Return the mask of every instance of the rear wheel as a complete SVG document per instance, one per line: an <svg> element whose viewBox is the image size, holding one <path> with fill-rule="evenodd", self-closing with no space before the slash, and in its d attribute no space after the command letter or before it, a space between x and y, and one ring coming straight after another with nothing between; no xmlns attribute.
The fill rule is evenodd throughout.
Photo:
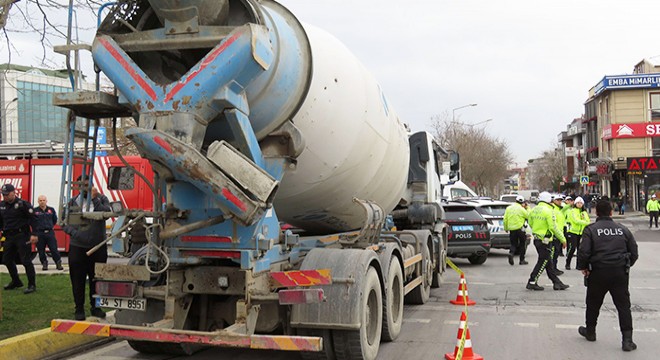
<svg viewBox="0 0 660 360"><path fill-rule="evenodd" d="M488 255L489 254L485 254L483 255L473 255L467 258L471 264L477 265L480 265L486 262Z"/></svg>
<svg viewBox="0 0 660 360"><path fill-rule="evenodd" d="M381 287L378 275L375 269L370 267L364 279L361 303L360 305L361 323L360 331L347 331L341 330L333 331L334 350L338 360L350 360L357 359L372 360L376 358L378 351L381 338L382 324L382 298Z"/></svg>
<svg viewBox="0 0 660 360"><path fill-rule="evenodd" d="M298 329L298 335L305 336L315 336L322 337L323 343L323 351L319 352L300 352L302 359L307 360L336 360L334 349L332 334L332 330L326 329Z"/></svg>
<svg viewBox="0 0 660 360"><path fill-rule="evenodd" d="M429 250L427 244L422 244L422 261L414 266L419 267L423 267L420 275L422 278L422 283L405 296L405 302L412 304L424 304L430 299L430 290L432 281L433 273L432 263L430 257Z"/></svg>
<svg viewBox="0 0 660 360"><path fill-rule="evenodd" d="M431 285L431 288L439 288L443 280L443 275L446 268L446 260L447 256L445 243L445 235L443 232L443 237L439 239L438 250L438 257L437 262L438 262L434 268L434 272Z"/></svg>
<svg viewBox="0 0 660 360"><path fill-rule="evenodd" d="M392 341L397 338L401 330L403 314L403 300L404 296L403 281L403 275L400 263L396 257L392 257L385 285L386 287L385 298L383 302L383 314L382 337L383 341Z"/></svg>

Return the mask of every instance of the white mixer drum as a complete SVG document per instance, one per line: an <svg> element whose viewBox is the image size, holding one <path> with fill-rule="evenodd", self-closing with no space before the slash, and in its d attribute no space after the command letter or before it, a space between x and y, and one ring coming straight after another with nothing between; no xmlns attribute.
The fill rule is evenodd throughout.
<svg viewBox="0 0 660 360"><path fill-rule="evenodd" d="M303 134L307 146L299 158L297 168L286 173L274 202L277 213L281 220L314 233L329 233L356 229L361 226L364 219L363 210L352 201L353 197L377 202L387 214L399 201L405 189L408 175L409 157L409 146L405 128L387 102L377 82L343 44L327 33L310 25L304 25L312 50L313 72L311 86L307 96L293 121Z"/></svg>

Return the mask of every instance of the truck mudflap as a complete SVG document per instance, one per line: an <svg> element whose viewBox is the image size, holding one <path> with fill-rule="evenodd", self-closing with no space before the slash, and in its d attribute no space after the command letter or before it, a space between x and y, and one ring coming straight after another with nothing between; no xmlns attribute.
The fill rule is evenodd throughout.
<svg viewBox="0 0 660 360"><path fill-rule="evenodd" d="M198 345L267 350L319 352L323 350L322 337L275 335L251 335L235 333L225 330L209 332L143 327L68 320L54 319L51 323L51 332L88 335L102 337L115 337L120 339L172 343L188 343Z"/></svg>

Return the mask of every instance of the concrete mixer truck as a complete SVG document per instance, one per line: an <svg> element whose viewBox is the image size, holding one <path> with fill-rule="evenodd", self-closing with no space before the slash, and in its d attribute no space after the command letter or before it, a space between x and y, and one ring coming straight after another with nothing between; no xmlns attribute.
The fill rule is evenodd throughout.
<svg viewBox="0 0 660 360"><path fill-rule="evenodd" d="M117 217L112 233L114 251L131 256L127 264L96 264L95 297L98 306L116 309L114 324L56 319L52 323L53 332L74 332L127 339L130 346L141 352L189 354L204 346L217 346L300 351L306 359L376 359L380 341L394 341L401 331L404 301L420 305L429 299L430 287L438 287L444 270L447 245L441 205L442 184L459 179L458 155L442 149L427 132L409 133L387 101L377 82L338 40L318 28L304 24L278 2L267 0L138 0L113 3L90 48L96 66L117 87L116 96L99 91L77 91L55 95L53 103L70 109L70 141L79 134L86 138L91 123L101 118L133 117L139 125L122 130L153 167L154 210L124 209L113 203L113 212L81 212L78 207L63 208L65 222L82 226L92 219ZM66 173L62 205L86 183ZM110 174L109 183L122 184L135 172ZM68 55L85 47L71 43L55 49ZM120 237L143 229L138 241ZM71 155L64 167L77 162Z"/></svg>

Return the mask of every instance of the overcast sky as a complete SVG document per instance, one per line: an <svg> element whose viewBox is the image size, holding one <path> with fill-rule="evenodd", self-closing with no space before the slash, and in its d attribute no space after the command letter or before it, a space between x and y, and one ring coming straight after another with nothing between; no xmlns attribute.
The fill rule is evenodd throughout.
<svg viewBox="0 0 660 360"><path fill-rule="evenodd" d="M660 62L660 39L657 28L660 0L556 0L549 2L522 0L417 0L405 1L381 0L280 0L302 21L324 29L338 38L354 53L377 78L390 103L402 120L410 125L414 131L429 130L432 115L452 116L452 109L471 103L479 105L456 110L456 115L462 123L474 124L493 118L490 122L478 125L507 142L516 161L522 165L553 145L559 132L565 130L568 123L583 114L589 89L605 76L631 73L634 65L646 57ZM15 37L20 56L13 54L12 63L39 66L39 55L34 55L36 40ZM82 39L90 43L92 34L80 33ZM3 45L0 61L7 62L6 49Z"/></svg>

